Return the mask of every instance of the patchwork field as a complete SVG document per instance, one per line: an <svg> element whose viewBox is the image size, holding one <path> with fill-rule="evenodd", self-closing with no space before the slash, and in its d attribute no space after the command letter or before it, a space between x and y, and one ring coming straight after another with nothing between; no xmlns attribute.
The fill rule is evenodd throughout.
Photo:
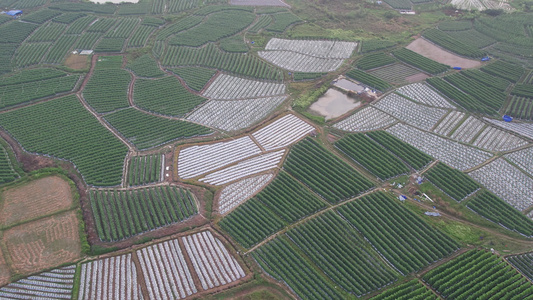
<svg viewBox="0 0 533 300"><path fill-rule="evenodd" d="M426 40L422 38L418 38L406 47L406 48L424 56L440 63L454 67L456 66L460 67L464 69L475 68L481 66L481 62L461 57L445 50Z"/></svg>
<svg viewBox="0 0 533 300"><path fill-rule="evenodd" d="M2 192L2 201L0 204L0 226L8 226L55 213L62 210L70 209L73 205L72 192L69 183L60 177L55 176L51 176L36 180L22 186L6 190Z"/></svg>
<svg viewBox="0 0 533 300"><path fill-rule="evenodd" d="M18 273L31 273L56 266L64 263L74 261L80 257L81 248L80 243L78 218L75 211L70 211L13 227L4 232L2 241L11 257L12 264L11 266L14 271Z"/></svg>

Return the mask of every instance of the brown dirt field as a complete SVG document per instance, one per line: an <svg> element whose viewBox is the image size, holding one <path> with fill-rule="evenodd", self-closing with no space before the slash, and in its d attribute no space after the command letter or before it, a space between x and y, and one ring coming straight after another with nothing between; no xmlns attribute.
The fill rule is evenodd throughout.
<svg viewBox="0 0 533 300"><path fill-rule="evenodd" d="M2 193L2 200L0 203L0 225L8 226L17 223L43 216L51 214L58 211L70 208L73 202L70 186L68 182L57 176L50 176L33 181L25 185L7 190Z"/></svg>
<svg viewBox="0 0 533 300"><path fill-rule="evenodd" d="M418 82L421 81L426 80L424 79L431 77L428 75L423 73L419 73L414 75L406 77L405 80L410 83Z"/></svg>
<svg viewBox="0 0 533 300"><path fill-rule="evenodd" d="M0 250L0 286L2 286L7 283L9 282L10 277L10 273L7 265L3 256L2 252Z"/></svg>
<svg viewBox="0 0 533 300"><path fill-rule="evenodd" d="M61 264L72 262L81 257L81 249L78 224L75 210L64 213L60 214L17 226L5 231L3 239L12 261L12 268L16 273L25 274L37 272L43 269L51 268Z"/></svg>
<svg viewBox="0 0 533 300"><path fill-rule="evenodd" d="M407 46L406 48L424 56L431 59L436 61L453 67L457 66L465 69L479 67L482 63L479 61L464 58L452 53L445 50L437 46L422 38L418 38Z"/></svg>
<svg viewBox="0 0 533 300"><path fill-rule="evenodd" d="M87 68L87 60L88 62L87 56L83 55L72 54L67 57L67 58L64 63L65 65L66 66L72 69L79 70Z"/></svg>

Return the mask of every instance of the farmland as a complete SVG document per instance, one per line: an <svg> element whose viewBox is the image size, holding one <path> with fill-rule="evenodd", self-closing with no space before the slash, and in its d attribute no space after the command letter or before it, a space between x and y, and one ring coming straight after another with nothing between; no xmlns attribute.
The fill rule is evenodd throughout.
<svg viewBox="0 0 533 300"><path fill-rule="evenodd" d="M132 191L108 190L93 190L90 195L91 203L95 217L99 237L105 241L115 241L124 239L143 232L186 220L197 213L198 209L194 198L190 191L179 188L166 186L164 187L159 186L154 188L145 188Z"/></svg>
<svg viewBox="0 0 533 300"><path fill-rule="evenodd" d="M447 3L423 0L385 0L384 4L348 1L272 0L142 0L137 3L100 3L59 0L0 0L4 11L23 9L22 17L0 16L0 298L99 299L431 299L443 298L532 299L532 286L514 267L528 277L533 231L533 124L532 17L527 3L462 2L487 11L456 11ZM325 117L316 110L317 105L329 114Z"/></svg>
<svg viewBox="0 0 533 300"><path fill-rule="evenodd" d="M450 254L458 248L456 242L439 231L425 225L423 220L416 216L410 211L402 207L388 196L382 193L374 193L340 207L339 212L343 217L361 232L374 247L383 256L402 274L407 274L418 270L425 266Z"/></svg>
<svg viewBox="0 0 533 300"><path fill-rule="evenodd" d="M334 203L353 197L373 187L372 183L358 172L347 164L339 159L311 138L307 138L294 146L291 151L284 166L285 170L329 202ZM322 170L321 173L315 171Z"/></svg>
<svg viewBox="0 0 533 300"><path fill-rule="evenodd" d="M477 191L480 187L477 183L463 173L454 169L450 168L443 164L439 163L424 174L429 180L451 197L457 201L460 201Z"/></svg>
<svg viewBox="0 0 533 300"><path fill-rule="evenodd" d="M453 298L468 295L475 297L487 297L492 295L498 298L504 295L511 296L516 296L516 299L524 299L531 295L533 288L531 283L523 278L517 271L490 252L471 250L451 261L425 274L423 280L445 297Z"/></svg>

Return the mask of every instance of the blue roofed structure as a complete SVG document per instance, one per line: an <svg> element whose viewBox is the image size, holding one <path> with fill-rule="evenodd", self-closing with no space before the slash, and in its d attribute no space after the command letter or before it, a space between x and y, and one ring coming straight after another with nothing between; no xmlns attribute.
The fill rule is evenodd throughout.
<svg viewBox="0 0 533 300"><path fill-rule="evenodd" d="M10 16L14 16L14 17L22 15L23 11L22 13L22 10L10 10L12 11L8 11L6 14Z"/></svg>

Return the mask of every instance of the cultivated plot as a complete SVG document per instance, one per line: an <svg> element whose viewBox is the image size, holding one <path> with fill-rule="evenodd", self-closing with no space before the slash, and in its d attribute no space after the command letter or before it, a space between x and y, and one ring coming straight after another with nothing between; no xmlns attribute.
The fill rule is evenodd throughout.
<svg viewBox="0 0 533 300"><path fill-rule="evenodd" d="M259 51L259 56L272 63L282 68L293 71L302 72L327 72L335 70L341 65L344 59L349 58L356 47L357 43L351 42L307 40L291 40L272 38L267 44L264 51Z"/></svg>
<svg viewBox="0 0 533 300"><path fill-rule="evenodd" d="M124 254L124 255L107 258L82 264L81 269L80 287L78 297L78 299L142 299L142 293L139 285L137 281L137 272L134 264L132 260L132 254Z"/></svg>
<svg viewBox="0 0 533 300"><path fill-rule="evenodd" d="M463 142L468 143L472 142L472 139L477 136L477 134L487 125L475 117L470 116L459 126L451 136L451 138Z"/></svg>
<svg viewBox="0 0 533 300"><path fill-rule="evenodd" d="M261 149L254 143L250 137L246 136L231 141L187 147L180 150L178 158L178 175L182 178L187 179L195 177L217 169L227 165L238 161L261 153Z"/></svg>
<svg viewBox="0 0 533 300"><path fill-rule="evenodd" d="M415 82L423 80L430 76L423 73L418 70L403 64L399 63L369 71L368 73L372 75L382 79L392 84L398 84Z"/></svg>
<svg viewBox="0 0 533 300"><path fill-rule="evenodd" d="M212 127L226 131L235 131L247 128L269 115L269 114L288 98L285 96L278 96L276 97L271 97L240 100L210 100L188 116L187 120L207 126Z"/></svg>
<svg viewBox="0 0 533 300"><path fill-rule="evenodd" d="M519 210L525 210L533 204L533 180L520 170L501 158L500 158L468 174L482 184L488 189L502 199Z"/></svg>
<svg viewBox="0 0 533 300"><path fill-rule="evenodd" d="M529 138L533 140L533 124L525 123L521 123L511 122L511 123L487 118L483 118L487 121L491 123L504 129L506 129Z"/></svg>
<svg viewBox="0 0 533 300"><path fill-rule="evenodd" d="M395 94L389 94L373 106L409 124L422 129L429 130L443 117L446 111L442 109L429 107L424 105L417 104L405 98Z"/></svg>
<svg viewBox="0 0 533 300"><path fill-rule="evenodd" d="M202 94L205 97L213 99L223 100L246 99L281 95L285 93L285 85L281 83L268 82L246 79L224 74L221 74L212 82Z"/></svg>
<svg viewBox="0 0 533 300"><path fill-rule="evenodd" d="M13 227L5 231L3 235L3 240L10 255L12 262L11 267L18 273L32 273L68 262L72 262L80 257L81 248L79 234L78 219L75 211L71 211Z"/></svg>
<svg viewBox="0 0 533 300"><path fill-rule="evenodd" d="M3 203L0 210L0 225L7 226L48 215L63 210L69 209L73 206L72 193L69 183L60 177L54 176L50 176L32 181L28 184L4 191L1 195Z"/></svg>
<svg viewBox="0 0 533 300"><path fill-rule="evenodd" d="M237 164L209 174L204 177L199 179L199 181L209 184L216 185L221 185L252 175L277 168L281 161L285 153L285 149L264 154L242 161Z"/></svg>
<svg viewBox="0 0 533 300"><path fill-rule="evenodd" d="M444 108L454 108L454 106L452 105L443 97L424 83L414 83L397 89L397 92L410 98L418 102L432 106Z"/></svg>
<svg viewBox="0 0 533 300"><path fill-rule="evenodd" d="M514 163L527 172L532 176L533 176L533 148L529 148L518 151L505 155L505 157Z"/></svg>
<svg viewBox="0 0 533 300"><path fill-rule="evenodd" d="M251 134L253 138L267 151L289 146L311 133L316 129L306 122L292 114L288 114L268 125Z"/></svg>
<svg viewBox="0 0 533 300"><path fill-rule="evenodd" d="M434 132L441 135L447 136L451 133L453 129L457 127L457 126L464 117L465 115L466 114L458 111L452 111L437 125L433 131Z"/></svg>
<svg viewBox="0 0 533 300"><path fill-rule="evenodd" d="M175 239L137 250L136 254L139 260L141 269L141 274L143 275L148 293L150 299L179 299L184 298L198 292L193 280L191 273L177 239Z"/></svg>
<svg viewBox="0 0 533 300"><path fill-rule="evenodd" d="M193 264L194 269L200 280L203 289L205 290L233 282L245 276L245 272L236 260L229 253L221 241L214 237L210 231L205 231L184 237L181 239L190 258Z"/></svg>
<svg viewBox="0 0 533 300"><path fill-rule="evenodd" d="M55 269L25 278L9 284L1 288L0 289L0 298L5 299L48 299L52 300L57 299L71 299L74 284L74 280L76 265L71 265L71 266Z"/></svg>
<svg viewBox="0 0 533 300"><path fill-rule="evenodd" d="M218 198L218 205L220 214L225 214L242 203L249 199L268 183L274 176L273 174L264 174L260 175L251 177L240 180L232 184L230 184L222 189Z"/></svg>
<svg viewBox="0 0 533 300"><path fill-rule="evenodd" d="M398 124L386 130L391 134L415 147L452 167L463 171L474 167L489 159L492 155L489 153L443 138L437 136L414 128L403 124Z"/></svg>
<svg viewBox="0 0 533 300"><path fill-rule="evenodd" d="M369 106L357 111L352 115L341 121L333 125L333 127L341 130L353 132L359 132L375 130L383 128L392 124L397 121L391 116L371 106Z"/></svg>

